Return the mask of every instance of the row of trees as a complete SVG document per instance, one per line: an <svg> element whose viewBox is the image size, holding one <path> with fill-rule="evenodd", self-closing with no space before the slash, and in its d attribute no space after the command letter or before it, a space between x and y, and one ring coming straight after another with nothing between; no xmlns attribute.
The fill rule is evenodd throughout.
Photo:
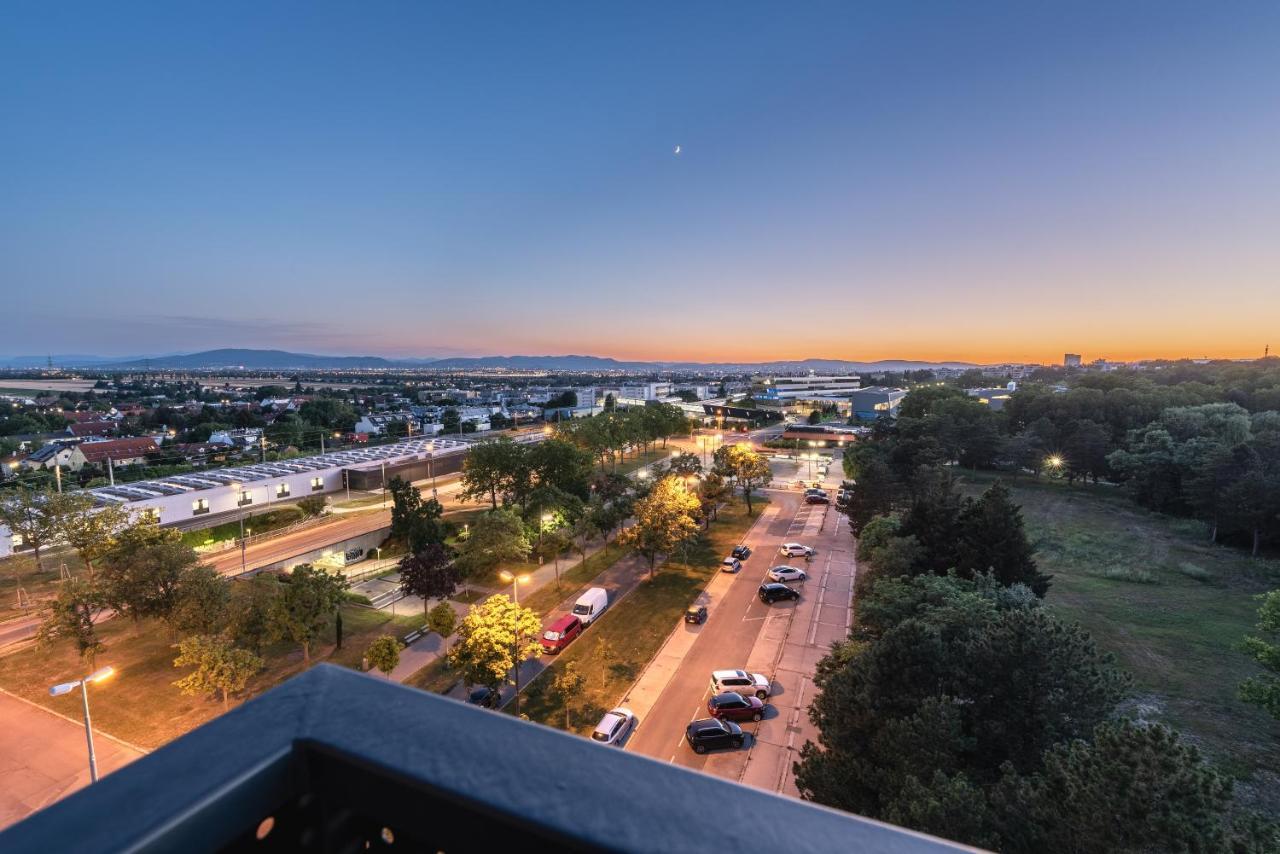
<svg viewBox="0 0 1280 854"><path fill-rule="evenodd" d="M652 445L660 441L665 448L668 438L691 433L692 423L678 407L667 404L656 405L608 411L592 417L561 422L556 426L557 435L588 452L602 469L616 467L628 451L637 448L647 452Z"/></svg>
<svg viewBox="0 0 1280 854"><path fill-rule="evenodd" d="M880 577L857 603L858 631L820 662L810 716L820 733L819 744L806 743L795 767L797 785L807 799L979 846L1009 852L1074 851L1267 851L1280 843L1280 831L1258 818L1231 815L1232 782L1206 764L1197 749L1166 727L1119 719L1115 712L1131 681L1079 626L1065 623L1044 608L1025 585L1004 586L991 577L922 576Z"/></svg>
<svg viewBox="0 0 1280 854"><path fill-rule="evenodd" d="M918 469L954 461L966 467L1026 471L1084 481L1106 478L1122 482L1134 501L1161 512L1193 516L1205 522L1211 542L1227 537L1249 544L1255 555L1268 540L1280 539L1280 411L1250 411L1236 402L1211 402L1224 391L1200 384L1156 385L1148 383L1104 389L1086 386L1059 392L1035 385L1017 390L998 413L951 386L928 386L912 391L903 402L896 425L878 425L878 438L886 441L854 449L845 457L848 476L895 483L900 491Z"/></svg>

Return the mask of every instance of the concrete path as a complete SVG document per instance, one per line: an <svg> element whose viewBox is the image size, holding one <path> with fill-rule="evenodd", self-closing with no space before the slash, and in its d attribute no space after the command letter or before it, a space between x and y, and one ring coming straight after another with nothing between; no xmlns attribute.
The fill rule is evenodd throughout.
<svg viewBox="0 0 1280 854"><path fill-rule="evenodd" d="M89 784L87 748L83 723L79 720L62 716L7 692L0 691L0 829L5 827ZM100 776L104 776L142 755L145 751L117 740L95 729L94 742ZM77 695L67 698L68 712L79 713L81 703Z"/></svg>

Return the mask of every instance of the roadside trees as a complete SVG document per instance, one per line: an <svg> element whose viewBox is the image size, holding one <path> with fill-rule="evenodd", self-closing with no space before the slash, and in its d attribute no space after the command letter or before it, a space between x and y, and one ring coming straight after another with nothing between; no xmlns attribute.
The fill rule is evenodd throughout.
<svg viewBox="0 0 1280 854"><path fill-rule="evenodd" d="M308 563L295 568L287 579L282 579L271 610L271 621L274 638L292 640L302 648L305 667L309 667L311 646L325 628L342 600L342 595L347 585L345 579L313 567Z"/></svg>
<svg viewBox="0 0 1280 854"><path fill-rule="evenodd" d="M526 449L507 438L503 437L492 441L480 442L472 446L463 464L461 479L462 489L458 496L465 500L490 500L492 509L497 511L499 495L523 491L520 481L524 480Z"/></svg>
<svg viewBox="0 0 1280 854"><path fill-rule="evenodd" d="M417 553L431 544L443 543L445 538L442 520L443 508L436 499L423 499L419 490L410 483L396 476L387 484L393 499L391 527L390 533L393 538L403 541L410 553Z"/></svg>
<svg viewBox="0 0 1280 854"><path fill-rule="evenodd" d="M55 540L60 532L59 518L54 514L56 493L42 489L33 490L20 485L0 496L0 522L14 535L20 538L23 546L32 548L36 563L36 572L43 572L42 551Z"/></svg>
<svg viewBox="0 0 1280 854"><path fill-rule="evenodd" d="M60 585L57 596L49 605L36 636L37 645L44 646L59 640L69 640L74 643L80 656L85 662L89 671L95 669L96 655L106 648L97 635L96 620L106 607L99 589L83 579L70 579Z"/></svg>
<svg viewBox="0 0 1280 854"><path fill-rule="evenodd" d="M529 557L531 547L526 537L524 522L513 510L497 510L483 515L471 526L470 535L460 548L455 562L466 578L472 578L492 570L505 561L524 561Z"/></svg>
<svg viewBox="0 0 1280 854"><path fill-rule="evenodd" d="M635 524L624 531L618 540L646 558L649 565L649 578L653 578L656 558L660 554L669 553L681 543L697 535L700 526L698 520L700 505L698 498L687 490L679 478L668 476L658 481L648 495L636 502L634 509Z"/></svg>
<svg viewBox="0 0 1280 854"><path fill-rule="evenodd" d="M558 668L551 685L553 694L563 705L565 717L565 730L572 729L572 713L575 707L580 703L582 691L586 683L585 677L578 669L576 663L571 661Z"/></svg>
<svg viewBox="0 0 1280 854"><path fill-rule="evenodd" d="M364 655L370 666L388 675L398 666L404 645L395 637L388 635L384 635L374 639Z"/></svg>
<svg viewBox="0 0 1280 854"><path fill-rule="evenodd" d="M131 513L127 508L117 505L107 505L95 510L93 497L86 493L70 493L54 498L52 509L58 520L63 539L77 551L84 565L90 584L94 579L94 566L113 546L116 532L126 527L131 522Z"/></svg>
<svg viewBox="0 0 1280 854"><path fill-rule="evenodd" d="M768 483L771 477L771 472L767 459L744 444L722 446L714 452L716 467L716 471L732 479L741 490L748 509L748 515L753 515L752 495L755 490Z"/></svg>
<svg viewBox="0 0 1280 854"><path fill-rule="evenodd" d="M532 609L514 604L505 594L495 594L472 608L457 629L458 639L449 655L450 664L460 671L466 684L487 686L497 691L509 674L520 662L538 654L541 648L538 641L542 621Z"/></svg>
<svg viewBox="0 0 1280 854"><path fill-rule="evenodd" d="M281 586L276 576L268 573L260 573L245 581L237 581L231 584L232 599L231 603L229 633L237 645L245 647L256 653L261 653L264 646L273 637L272 611Z"/></svg>
<svg viewBox="0 0 1280 854"><path fill-rule="evenodd" d="M198 563L198 557L192 548L183 543L181 534L175 530L161 527L153 522L146 521L133 524L119 531L111 548L103 557L100 578L104 599L113 609L137 622L144 618L157 618L169 623L171 631L176 631L173 619L185 577Z"/></svg>
<svg viewBox="0 0 1280 854"><path fill-rule="evenodd" d="M454 595L461 580L461 571L453 564L446 549L438 544L431 544L418 553L404 556L399 563L400 585L405 595L421 597L423 601L424 615L427 611L428 599L444 599Z"/></svg>
<svg viewBox="0 0 1280 854"><path fill-rule="evenodd" d="M449 601L441 601L427 612L426 619L427 628L441 637L445 645L445 654L448 655L450 643L450 638L457 629L457 615Z"/></svg>
<svg viewBox="0 0 1280 854"><path fill-rule="evenodd" d="M195 566L185 573L180 580L177 598L172 617L172 622L177 632L189 635L218 635L228 626L231 616L231 583L219 575L213 568L206 566Z"/></svg>
<svg viewBox="0 0 1280 854"><path fill-rule="evenodd" d="M224 710L228 708L230 696L243 691L249 680L265 666L263 659L248 650L235 647L231 640L222 636L196 635L181 640L177 645L178 654L174 661L174 667L194 667L190 673L173 683L183 694L195 696L204 695L221 697Z"/></svg>

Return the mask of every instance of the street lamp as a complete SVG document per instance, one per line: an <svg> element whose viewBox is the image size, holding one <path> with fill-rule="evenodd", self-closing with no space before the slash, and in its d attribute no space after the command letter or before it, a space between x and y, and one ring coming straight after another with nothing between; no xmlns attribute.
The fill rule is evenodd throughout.
<svg viewBox="0 0 1280 854"><path fill-rule="evenodd" d="M246 573L246 544L244 520L244 498L241 484L236 481L230 484L235 493L238 510L238 514L240 533L240 545L242 564L242 575Z"/></svg>
<svg viewBox="0 0 1280 854"><path fill-rule="evenodd" d="M108 666L100 669L82 679L53 686L48 690L51 696L59 696L69 693L78 687L81 689L91 782L96 784L98 777L95 751L92 733L90 712L87 691L88 685L102 681L113 675L115 671L113 667Z"/></svg>
<svg viewBox="0 0 1280 854"><path fill-rule="evenodd" d="M514 645L513 656L514 667L513 665L515 687L514 700L515 705L514 710L516 718L520 716L519 708L520 698L519 649L520 645L519 630L519 584L528 583L531 579L530 574L522 574L518 576L506 570L502 570L498 573L502 581L512 583L513 599L516 609L513 613L513 641Z"/></svg>
<svg viewBox="0 0 1280 854"><path fill-rule="evenodd" d="M1055 454L1050 456L1046 460L1046 465L1056 473L1060 470L1064 462L1061 456Z"/></svg>

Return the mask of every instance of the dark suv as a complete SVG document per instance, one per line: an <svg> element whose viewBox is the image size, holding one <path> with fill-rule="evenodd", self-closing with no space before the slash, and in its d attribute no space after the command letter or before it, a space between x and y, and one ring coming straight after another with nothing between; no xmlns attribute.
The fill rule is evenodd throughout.
<svg viewBox="0 0 1280 854"><path fill-rule="evenodd" d="M747 545L739 545L734 548L731 553L731 556L739 560L745 560L750 557L752 550Z"/></svg>
<svg viewBox="0 0 1280 854"><path fill-rule="evenodd" d="M780 601L800 599L800 591L781 583L765 583L758 588L758 595L761 601L767 605Z"/></svg>
<svg viewBox="0 0 1280 854"><path fill-rule="evenodd" d="M686 728L685 737L695 753L704 754L710 749L733 748L741 748L745 742L745 737L740 727L734 723L711 718L692 721Z"/></svg>
<svg viewBox="0 0 1280 854"><path fill-rule="evenodd" d="M764 702L755 696L745 697L733 692L713 696L708 701L707 708L712 717L723 720L759 722L763 716Z"/></svg>

